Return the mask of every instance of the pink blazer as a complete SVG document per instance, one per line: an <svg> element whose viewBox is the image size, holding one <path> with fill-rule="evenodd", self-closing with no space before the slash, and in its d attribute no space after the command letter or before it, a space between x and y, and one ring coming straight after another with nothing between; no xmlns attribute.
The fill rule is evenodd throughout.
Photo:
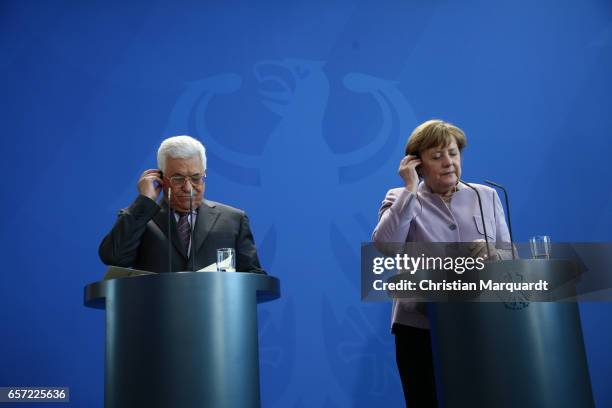
<svg viewBox="0 0 612 408"><path fill-rule="evenodd" d="M404 188L395 188L388 191L379 211L379 221L372 234L372 239L375 243L404 242L471 242L478 239L484 239L483 224L476 193L468 187L460 184L452 197L449 208L439 196L431 192L424 182L420 182L416 195ZM471 183L480 193L489 242L506 243L511 242L503 209L497 191L487 186ZM424 304L404 300L394 301L392 322L420 328L429 328Z"/></svg>

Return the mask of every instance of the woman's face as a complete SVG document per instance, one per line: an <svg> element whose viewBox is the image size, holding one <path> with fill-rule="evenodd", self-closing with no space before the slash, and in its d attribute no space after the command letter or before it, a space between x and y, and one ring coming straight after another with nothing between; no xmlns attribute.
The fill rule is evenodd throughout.
<svg viewBox="0 0 612 408"><path fill-rule="evenodd" d="M461 175L461 156L459 150L454 140L445 147L440 146L427 149L421 153L421 160L420 173L428 187L435 193L441 194L448 193L457 183Z"/></svg>

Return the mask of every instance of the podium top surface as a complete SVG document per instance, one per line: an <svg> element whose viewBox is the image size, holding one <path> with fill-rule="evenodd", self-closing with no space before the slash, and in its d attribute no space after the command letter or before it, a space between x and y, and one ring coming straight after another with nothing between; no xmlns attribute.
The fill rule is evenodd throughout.
<svg viewBox="0 0 612 408"><path fill-rule="evenodd" d="M280 282L278 278L262 274L239 272L173 272L171 273L160 273L109 279L91 283L84 287L84 305L93 308L104 309L106 298L110 293L120 288L124 289L129 288L136 290L149 290L157 292L161 290L171 291L175 289L179 290L187 286L196 286L202 288L214 289L223 287L237 290L255 292L257 303L261 303L280 298Z"/></svg>

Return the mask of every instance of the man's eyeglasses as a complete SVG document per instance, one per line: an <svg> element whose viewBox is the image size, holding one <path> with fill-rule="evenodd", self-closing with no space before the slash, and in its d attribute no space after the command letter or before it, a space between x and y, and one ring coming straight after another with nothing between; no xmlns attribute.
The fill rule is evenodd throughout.
<svg viewBox="0 0 612 408"><path fill-rule="evenodd" d="M177 175L169 178L170 184L174 187L182 187L187 179L194 186L202 185L204 183L205 175L199 174L189 176L183 176Z"/></svg>

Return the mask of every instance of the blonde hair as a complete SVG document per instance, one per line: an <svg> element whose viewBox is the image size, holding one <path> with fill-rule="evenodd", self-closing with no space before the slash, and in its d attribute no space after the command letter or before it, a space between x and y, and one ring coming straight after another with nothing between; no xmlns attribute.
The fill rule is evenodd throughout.
<svg viewBox="0 0 612 408"><path fill-rule="evenodd" d="M433 119L425 122L416 127L411 134L405 147L405 154L416 155L427 149L440 146L445 147L454 140L457 144L460 151L466 146L466 137L463 131L450 123L437 119Z"/></svg>

